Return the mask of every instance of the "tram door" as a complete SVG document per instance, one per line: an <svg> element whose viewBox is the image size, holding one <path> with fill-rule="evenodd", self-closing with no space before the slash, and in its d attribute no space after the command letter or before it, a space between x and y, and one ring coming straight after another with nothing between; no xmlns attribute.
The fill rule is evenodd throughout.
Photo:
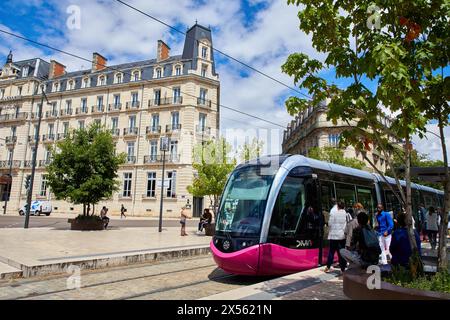
<svg viewBox="0 0 450 320"><path fill-rule="evenodd" d="M329 246L328 235L329 229L328 224L330 211L333 205L332 199L336 198L335 192L334 183L330 181L320 181L319 186L318 185L319 191L320 203L323 221L322 226L320 253L319 262L321 265L327 259Z"/></svg>

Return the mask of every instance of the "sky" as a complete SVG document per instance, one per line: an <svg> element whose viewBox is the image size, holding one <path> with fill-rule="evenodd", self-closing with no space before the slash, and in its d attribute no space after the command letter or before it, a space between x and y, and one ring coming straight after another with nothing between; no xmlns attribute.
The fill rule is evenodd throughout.
<svg viewBox="0 0 450 320"><path fill-rule="evenodd" d="M93 52L98 52L107 57L109 65L155 58L157 39L163 39L171 48L171 54L181 54L184 40L183 36L113 0L16 0L2 3L0 7L0 27L26 37L90 59ZM269 0L124 0L134 6L184 31L197 22L212 29L214 47L293 87L293 80L281 72L281 66L292 52L302 52L322 60L324 56L315 51L311 44L311 37L298 29L297 7L287 5L287 1ZM285 127L292 118L286 111L284 100L295 93L287 88L226 58L215 52L216 70L219 74L221 87L221 104L252 114L279 124ZM242 144L242 137L258 136L264 143L264 153L281 153L282 128L221 108L221 131L233 145ZM38 56L47 60L54 59L66 65L69 71L90 67L89 63L0 34L0 62L13 49L14 61ZM428 154L431 159L443 159L439 138L427 133L427 139L414 138L414 146L422 153ZM322 76L340 86L347 86L346 79L335 79L333 70L327 70ZM68 24L79 9L80 25ZM439 134L436 124L430 123L427 128L431 132ZM450 127L446 127L445 136L450 146Z"/></svg>

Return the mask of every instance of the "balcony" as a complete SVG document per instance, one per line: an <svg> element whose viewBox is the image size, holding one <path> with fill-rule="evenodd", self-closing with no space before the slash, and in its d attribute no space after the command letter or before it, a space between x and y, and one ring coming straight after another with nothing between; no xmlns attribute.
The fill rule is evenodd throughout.
<svg viewBox="0 0 450 320"><path fill-rule="evenodd" d="M89 113L88 112L88 108L86 107L82 108L84 107L80 108L76 108L75 110L75 114L77 115L81 115Z"/></svg>
<svg viewBox="0 0 450 320"><path fill-rule="evenodd" d="M3 160L5 161L0 161L0 168L19 168L21 165L21 161L17 160L12 160L14 161L8 160Z"/></svg>
<svg viewBox="0 0 450 320"><path fill-rule="evenodd" d="M50 118L56 118L58 114L56 110L51 110L53 111L46 111L45 116L47 119Z"/></svg>
<svg viewBox="0 0 450 320"><path fill-rule="evenodd" d="M25 161L24 162L24 167L27 168L31 168L32 166L32 160L27 160Z"/></svg>
<svg viewBox="0 0 450 320"><path fill-rule="evenodd" d="M129 101L131 102L126 102L126 110L135 110L139 109L140 105L140 101Z"/></svg>
<svg viewBox="0 0 450 320"><path fill-rule="evenodd" d="M35 135L32 135L28 136L28 141L30 144L34 144L36 141L36 137ZM37 137L38 141L40 140L38 135Z"/></svg>
<svg viewBox="0 0 450 320"><path fill-rule="evenodd" d="M16 144L15 143L17 142L17 136L9 136L5 138L5 142L7 146L11 146Z"/></svg>
<svg viewBox="0 0 450 320"><path fill-rule="evenodd" d="M178 132L181 128L181 124L172 124L170 125L166 125L166 133L173 133Z"/></svg>
<svg viewBox="0 0 450 320"><path fill-rule="evenodd" d="M136 127L132 127L130 128L124 128L123 131L123 136L126 137L136 137L138 133L138 128Z"/></svg>
<svg viewBox="0 0 450 320"><path fill-rule="evenodd" d="M113 137L114 138L118 138L120 135L120 129L118 128L113 128L109 130L111 131L110 132Z"/></svg>
<svg viewBox="0 0 450 320"><path fill-rule="evenodd" d="M48 166L51 162L51 160L49 159L45 160L40 160L39 163L39 167L44 167Z"/></svg>
<svg viewBox="0 0 450 320"><path fill-rule="evenodd" d="M3 122L12 122L23 121L27 119L27 113L23 112L18 112L20 113L10 114L6 114L0 115L0 121Z"/></svg>
<svg viewBox="0 0 450 320"><path fill-rule="evenodd" d="M165 98L155 99L150 99L148 102L148 107L155 107L167 105L181 105L183 102L183 97L181 96L178 96L174 97Z"/></svg>
<svg viewBox="0 0 450 320"><path fill-rule="evenodd" d="M96 105L91 107L91 113L94 114L103 113L104 111L104 105Z"/></svg>
<svg viewBox="0 0 450 320"><path fill-rule="evenodd" d="M67 116L71 116L73 114L73 110L71 109L66 109L64 110L60 110L60 116L62 117Z"/></svg>
<svg viewBox="0 0 450 320"><path fill-rule="evenodd" d="M112 104L109 104L108 109L109 112L119 112L122 108L122 104L120 103L116 103Z"/></svg>
<svg viewBox="0 0 450 320"><path fill-rule="evenodd" d="M205 99L200 97L198 98L197 99L197 105L200 106L208 108L211 108L212 103L211 100Z"/></svg>
<svg viewBox="0 0 450 320"><path fill-rule="evenodd" d="M161 163L162 163L163 159L163 155L158 155L154 154L156 155L148 155L144 156L144 164ZM178 163L180 159L180 155L176 154L166 154L166 156L165 158L167 163Z"/></svg>
<svg viewBox="0 0 450 320"><path fill-rule="evenodd" d="M55 141L55 134L46 134L48 135L43 135L42 137L42 141L45 143L51 143Z"/></svg>
<svg viewBox="0 0 450 320"><path fill-rule="evenodd" d="M61 140L65 139L68 135L68 133L58 133L57 136L57 140Z"/></svg>
<svg viewBox="0 0 450 320"><path fill-rule="evenodd" d="M146 132L147 136L151 136L160 135L161 131L161 126L150 126L146 127Z"/></svg>
<svg viewBox="0 0 450 320"><path fill-rule="evenodd" d="M126 159L126 163L124 164L135 164L136 162L136 156L132 156L128 155Z"/></svg>

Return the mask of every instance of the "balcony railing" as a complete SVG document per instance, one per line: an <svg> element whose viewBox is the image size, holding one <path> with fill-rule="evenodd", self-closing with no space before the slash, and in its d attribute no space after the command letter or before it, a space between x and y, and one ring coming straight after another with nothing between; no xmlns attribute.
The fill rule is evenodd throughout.
<svg viewBox="0 0 450 320"><path fill-rule="evenodd" d="M153 107L167 105L178 105L183 103L183 97L181 96L178 96L174 97L165 98L155 99L150 99L148 102L148 107Z"/></svg>
<svg viewBox="0 0 450 320"><path fill-rule="evenodd" d="M132 127L130 128L124 128L123 131L123 135L126 136L133 136L138 134L138 128L136 127Z"/></svg>
<svg viewBox="0 0 450 320"><path fill-rule="evenodd" d="M19 121L26 120L27 118L27 113L23 112L18 112L20 113L10 114L6 114L0 115L0 121Z"/></svg>
<svg viewBox="0 0 450 320"><path fill-rule="evenodd" d="M4 161L0 161L0 168L11 168L9 167L15 168L19 168L21 164L21 161L19 160L2 160Z"/></svg>
<svg viewBox="0 0 450 320"><path fill-rule="evenodd" d="M42 141L45 142L53 142L55 139L55 134L46 134L48 135L43 135L42 137Z"/></svg>
<svg viewBox="0 0 450 320"><path fill-rule="evenodd" d="M120 111L122 108L122 104L120 103L115 103L113 104L109 104L108 109L108 111L112 112L113 111Z"/></svg>
<svg viewBox="0 0 450 320"><path fill-rule="evenodd" d="M51 160L49 159L45 159L47 160L40 160L39 163L39 167L44 167L50 164L51 162Z"/></svg>
<svg viewBox="0 0 450 320"><path fill-rule="evenodd" d="M156 155L148 155L144 156L144 164L158 163L163 161L163 155L158 155L154 154ZM166 154L166 162L171 163L178 163L180 158L180 155L176 154Z"/></svg>
<svg viewBox="0 0 450 320"><path fill-rule="evenodd" d="M129 156L131 155L127 156L126 161L127 164L135 164L136 162L136 156Z"/></svg>
<svg viewBox="0 0 450 320"><path fill-rule="evenodd" d="M112 128L111 130L110 128L111 135L114 137L119 137L120 135L120 129L118 128Z"/></svg>
<svg viewBox="0 0 450 320"><path fill-rule="evenodd" d="M88 112L88 108L86 107L84 108L76 108L75 110L75 114L87 114Z"/></svg>
<svg viewBox="0 0 450 320"><path fill-rule="evenodd" d="M60 116L69 116L73 114L73 110L71 109L62 109L64 110L60 110Z"/></svg>
<svg viewBox="0 0 450 320"><path fill-rule="evenodd" d="M197 134L202 135L210 135L211 133L211 129L210 127L206 127L201 125L197 125L196 128L196 130Z"/></svg>
<svg viewBox="0 0 450 320"><path fill-rule="evenodd" d="M156 134L156 135L161 133L161 126L150 126L146 127L146 134L149 135Z"/></svg>
<svg viewBox="0 0 450 320"><path fill-rule="evenodd" d="M197 99L197 105L206 107L211 108L212 102L211 104L211 100L205 99L200 97L198 98Z"/></svg>
<svg viewBox="0 0 450 320"><path fill-rule="evenodd" d="M36 139L36 136L34 135L29 135L28 138L28 142L33 143L35 143ZM38 135L37 137L39 142L39 140L40 140Z"/></svg>
<svg viewBox="0 0 450 320"><path fill-rule="evenodd" d="M166 132L171 132L176 131L181 129L181 124L169 124L171 125L166 125Z"/></svg>
<svg viewBox="0 0 450 320"><path fill-rule="evenodd" d="M92 106L91 109L91 113L100 113L104 111L104 105L94 105L96 106Z"/></svg>
<svg viewBox="0 0 450 320"><path fill-rule="evenodd" d="M16 143L17 141L17 136L9 136L5 138L5 141L7 145L11 145Z"/></svg>
<svg viewBox="0 0 450 320"><path fill-rule="evenodd" d="M45 115L47 119L48 118L52 118L57 117L58 114L56 110L52 110L54 111L46 111Z"/></svg>
<svg viewBox="0 0 450 320"><path fill-rule="evenodd" d="M27 160L25 161L24 162L24 166L25 168L29 168L32 167L32 160Z"/></svg>
<svg viewBox="0 0 450 320"><path fill-rule="evenodd" d="M128 101L130 102L126 102L126 108L127 110L132 109L138 109L140 106L140 101Z"/></svg>

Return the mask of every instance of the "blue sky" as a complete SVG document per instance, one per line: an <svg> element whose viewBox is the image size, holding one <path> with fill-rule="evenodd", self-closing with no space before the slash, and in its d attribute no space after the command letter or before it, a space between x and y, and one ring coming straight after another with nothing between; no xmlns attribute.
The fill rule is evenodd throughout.
<svg viewBox="0 0 450 320"><path fill-rule="evenodd" d="M94 51L100 52L108 58L110 64L154 58L156 54L156 43L159 38L170 44L173 54L181 54L184 37L162 25L143 16L112 0L95 1L89 0L17 0L4 2L0 8L0 27L36 40L82 56L89 59ZM212 28L215 47L255 67L292 86L292 79L281 73L281 67L289 53L300 51L317 58L323 58L312 48L310 38L298 30L297 8L286 4L284 0L207 0L126 0L137 7L182 30L186 30L198 20L198 23ZM217 69L221 82L221 104L247 112L283 125L287 124L291 118L286 112L283 102L292 92L280 85L222 57L216 52ZM48 60L53 58L68 66L69 71L88 67L88 63L16 40L0 35L0 60L12 49L16 60L39 56ZM245 117L223 108L221 116L221 127L245 130L251 127L277 131L281 129L272 125ZM66 24L69 15L67 10L72 4L80 8L81 18L81 29L70 30ZM436 140L423 142L416 140L419 150L439 158L439 146ZM272 133L273 137L265 143L269 153L278 153L282 132ZM324 77L342 87L349 83L346 79L334 79L333 70L324 73ZM436 132L435 128L429 128Z"/></svg>

